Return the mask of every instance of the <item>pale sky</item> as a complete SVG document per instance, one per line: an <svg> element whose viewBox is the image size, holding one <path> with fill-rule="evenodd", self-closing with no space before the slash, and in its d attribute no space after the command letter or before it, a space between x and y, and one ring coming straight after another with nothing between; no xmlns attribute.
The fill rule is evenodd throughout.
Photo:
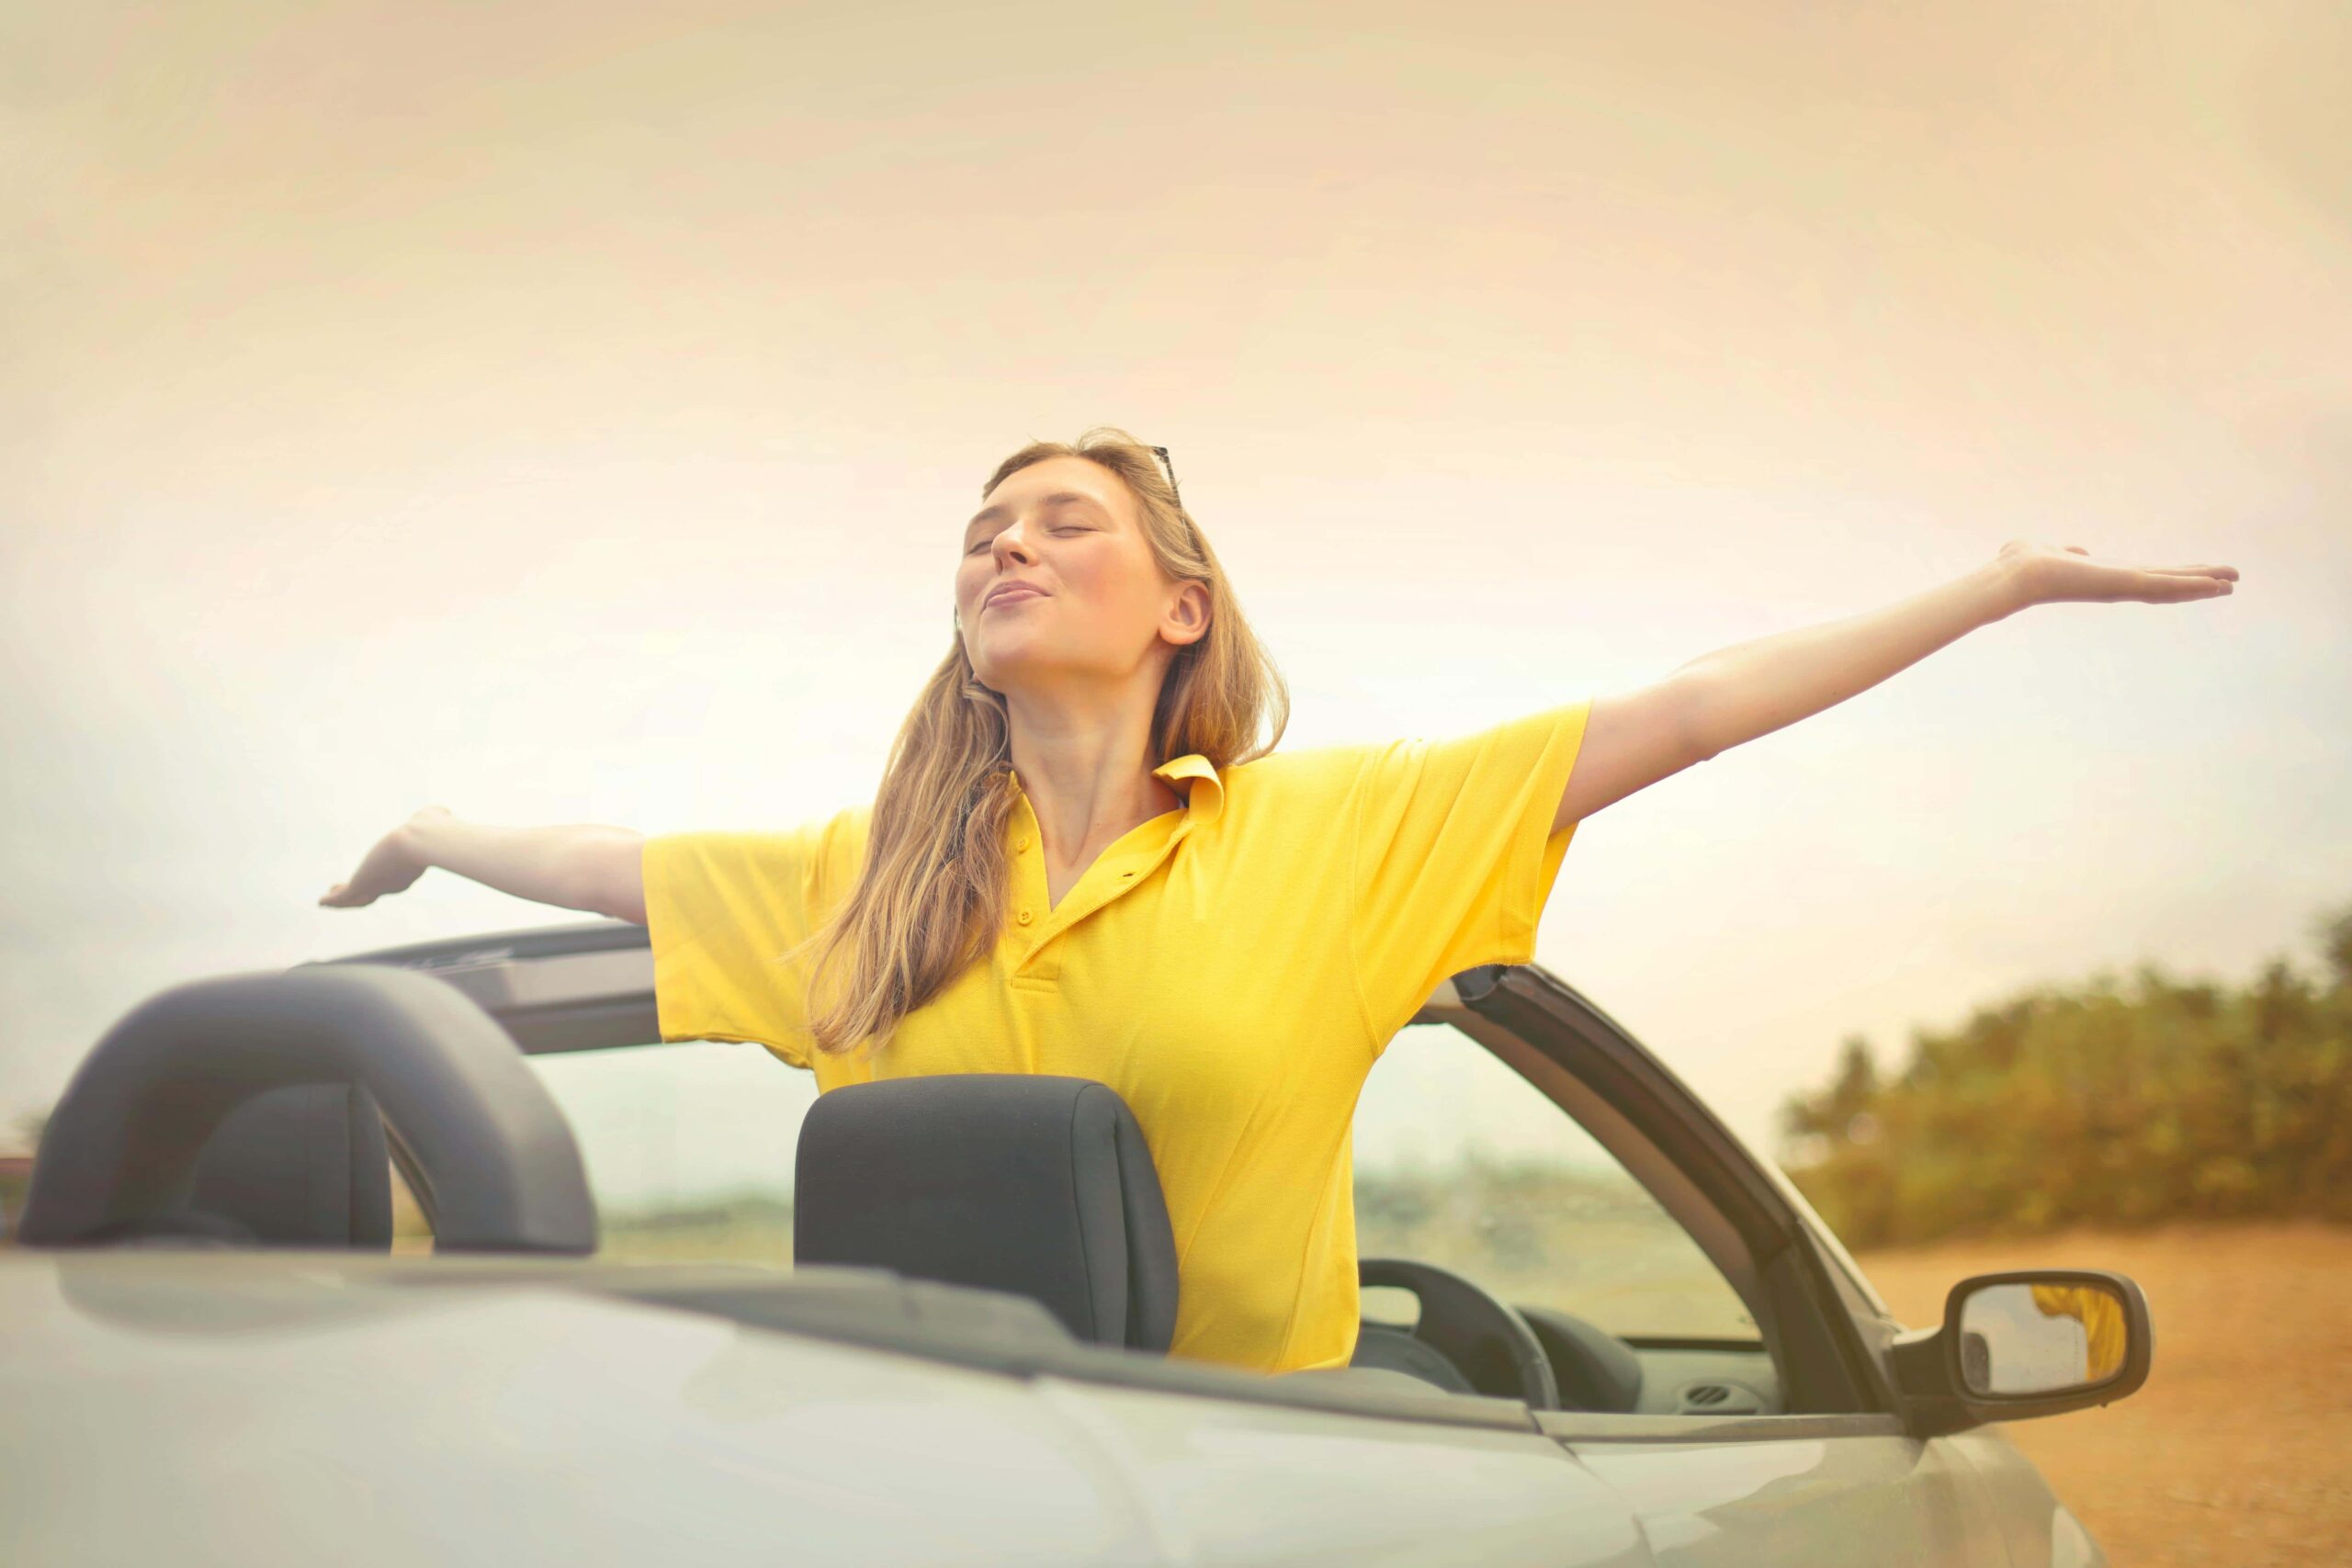
<svg viewBox="0 0 2352 1568"><path fill-rule="evenodd" d="M17 6L0 28L0 804L1 1121L46 1106L90 1043L139 1000L176 981L467 931L577 919L440 873L363 911L316 907L376 838L426 803L482 821L781 828L870 797L891 737L946 642L958 534L995 462L1025 441L1111 422L1160 444L1298 701L1285 745L1453 732L1651 679L1722 645L1868 609L1952 579L2021 535L2138 564L2234 563L2238 592L2203 604L2042 607L1984 629L1870 693L1614 805L1579 827L1541 927L1539 957L1634 1030L1756 1142L1855 1032L1886 1055L2022 986L2151 962L2235 981L2352 895L2352 22L2335 4L1458 6Z"/></svg>

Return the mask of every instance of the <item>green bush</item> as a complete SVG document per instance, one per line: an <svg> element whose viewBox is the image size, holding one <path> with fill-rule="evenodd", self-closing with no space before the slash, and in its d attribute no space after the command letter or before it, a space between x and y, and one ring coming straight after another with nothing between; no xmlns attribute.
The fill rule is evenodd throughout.
<svg viewBox="0 0 2352 1568"><path fill-rule="evenodd" d="M2122 986L2105 974L2075 987L2041 987L1979 1010L1951 1032L1914 1032L1910 1062L1892 1077L1882 1073L1865 1039L1849 1037L1832 1081L1783 1105L1790 1176L1841 1236L1854 1247L1927 1241L1950 1235L2038 1232L2076 1224L2129 1225L2175 1218L2313 1216L2352 1224L2352 907L2320 925L2327 975L2314 981L2275 959L2245 987L2177 982L2145 964Z"/></svg>

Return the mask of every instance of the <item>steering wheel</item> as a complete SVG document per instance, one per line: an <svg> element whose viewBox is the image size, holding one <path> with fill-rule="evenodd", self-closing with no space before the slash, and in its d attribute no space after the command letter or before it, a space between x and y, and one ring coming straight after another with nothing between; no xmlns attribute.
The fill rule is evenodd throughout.
<svg viewBox="0 0 2352 1568"><path fill-rule="evenodd" d="M1359 1285L1403 1288L1414 1293L1421 1307L1416 1325L1410 1332L1377 1324L1363 1325L1351 1365L1385 1367L1464 1392L1522 1399L1533 1410L1560 1408L1555 1377L1541 1341L1524 1317L1513 1307L1464 1277L1434 1265L1406 1258L1374 1258L1359 1259Z"/></svg>

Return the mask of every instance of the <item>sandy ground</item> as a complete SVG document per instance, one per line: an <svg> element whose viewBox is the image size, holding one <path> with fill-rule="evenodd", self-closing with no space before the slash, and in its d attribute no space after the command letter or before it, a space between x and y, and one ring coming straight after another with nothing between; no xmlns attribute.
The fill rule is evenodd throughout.
<svg viewBox="0 0 2352 1568"><path fill-rule="evenodd" d="M2141 1392L2114 1405L2011 1425L2006 1430L2106 1548L2118 1568L2163 1565L2352 1564L2352 1230L2299 1224L2167 1228L2137 1235L2080 1233L2030 1240L1969 1243L1871 1252L1859 1261L1901 1320L1918 1327L1939 1320L1945 1291L1965 1274L2013 1268L2083 1266L2111 1269L2132 1277L2148 1295L2156 1337L2152 1373Z"/></svg>

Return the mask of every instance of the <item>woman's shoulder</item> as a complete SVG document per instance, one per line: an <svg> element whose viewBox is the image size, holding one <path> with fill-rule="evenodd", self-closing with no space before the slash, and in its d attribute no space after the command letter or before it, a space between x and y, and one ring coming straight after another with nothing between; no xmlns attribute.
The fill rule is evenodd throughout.
<svg viewBox="0 0 2352 1568"><path fill-rule="evenodd" d="M837 891L849 886L863 861L871 824L873 807L871 801L853 804L804 826L810 834L810 852L813 860L824 868L826 884Z"/></svg>
<svg viewBox="0 0 2352 1568"><path fill-rule="evenodd" d="M1280 749L1216 770L1230 801L1249 796L1313 797L1318 795L1343 795L1355 784L1367 761L1392 742L1329 741Z"/></svg>

